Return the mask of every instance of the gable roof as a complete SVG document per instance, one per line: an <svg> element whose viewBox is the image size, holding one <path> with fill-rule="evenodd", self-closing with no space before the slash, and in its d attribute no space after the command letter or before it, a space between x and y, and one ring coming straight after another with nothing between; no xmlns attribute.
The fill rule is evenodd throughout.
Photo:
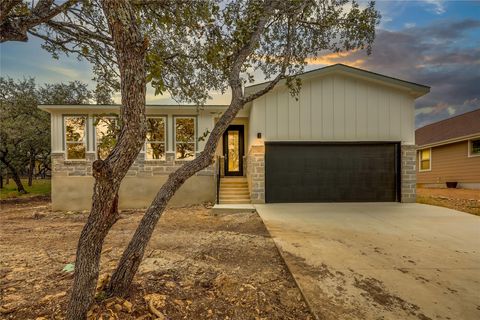
<svg viewBox="0 0 480 320"><path fill-rule="evenodd" d="M338 73L378 83L399 89L408 91L414 98L420 97L430 92L430 87L425 85L420 84L400 79L369 71L363 69L357 68L342 64L336 64L308 71L298 75L298 77L304 80L310 79L334 73ZM245 92L248 94L252 94L268 85L270 81L245 87ZM285 85L285 81L283 80L277 85Z"/></svg>
<svg viewBox="0 0 480 320"><path fill-rule="evenodd" d="M415 143L419 146L429 146L440 145L454 142L464 140L476 135L480 135L480 108L451 118L436 122L418 129L415 132Z"/></svg>

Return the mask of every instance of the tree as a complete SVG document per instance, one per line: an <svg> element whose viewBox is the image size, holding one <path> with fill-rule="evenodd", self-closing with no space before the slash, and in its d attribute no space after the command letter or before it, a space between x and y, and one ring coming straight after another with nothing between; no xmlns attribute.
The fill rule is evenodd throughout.
<svg viewBox="0 0 480 320"><path fill-rule="evenodd" d="M45 23L57 16L63 13L75 4L79 0L69 0L59 4L56 4L54 0L45 0L33 1L11 0L0 0L0 42L13 41L28 41L28 31L33 29L40 24Z"/></svg>
<svg viewBox="0 0 480 320"><path fill-rule="evenodd" d="M285 80L293 94L298 94L301 83L294 77L304 68L306 59L326 51L334 51L371 48L379 16L372 3L362 10L355 1L341 0L295 0L167 1L92 0L71 8L63 19L50 20L37 29L28 32L45 40L44 47L55 56L60 52L78 54L94 64L95 74L113 87L117 86L121 89L122 101L120 112L121 129L115 146L107 158L93 162L94 188L91 211L78 243L73 286L66 319L84 319L93 297L98 276L100 255L105 237L117 219L118 191L121 182L143 145L146 133L145 108L145 87L148 80L160 95L167 91L177 99L201 104L208 95L208 89L233 92L230 104L210 134L204 149L197 158L186 163L168 178L145 213L132 239L124 252L107 288L108 295L125 295L137 270L155 226L173 195L187 179L213 162L217 142L229 124L244 105L269 91L279 82ZM253 81L253 75L256 71L264 74L269 83L261 90L249 96L244 95L242 88L245 83Z"/></svg>
<svg viewBox="0 0 480 320"><path fill-rule="evenodd" d="M31 187L35 169L35 165L39 165L38 172L44 172L49 168L50 154L50 121L48 113L37 108L37 104L81 104L88 103L93 95L86 85L78 81L56 84L47 84L37 89L33 78L16 81L12 79L1 77L0 82L0 112L2 116L0 120L1 127L0 160L12 175L19 192L27 193L20 178L27 166L28 183Z"/></svg>
<svg viewBox="0 0 480 320"><path fill-rule="evenodd" d="M28 166L29 184L31 187L36 156L41 153L50 151L50 139L48 136L50 124L48 114L38 109L36 95L35 84L33 79L26 79L21 81L15 82L11 79L7 79L0 77L0 114L2 114L0 121L1 130L0 149L0 160L10 173L17 187L17 191L21 193L27 193L21 181L20 176L25 167Z"/></svg>

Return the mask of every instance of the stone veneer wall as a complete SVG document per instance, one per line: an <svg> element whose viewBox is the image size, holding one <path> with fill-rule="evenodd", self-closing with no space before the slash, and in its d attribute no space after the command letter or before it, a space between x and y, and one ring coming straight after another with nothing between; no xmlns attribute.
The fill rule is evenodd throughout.
<svg viewBox="0 0 480 320"><path fill-rule="evenodd" d="M247 158L247 179L249 187L250 194L250 198L252 203L265 203L265 148L262 144L262 146L252 146L249 151Z"/></svg>
<svg viewBox="0 0 480 320"><path fill-rule="evenodd" d="M174 153L166 153L166 160L145 160L145 153L139 153L136 160L127 173L126 177L144 177L163 176L168 175L173 172L186 162L186 160L174 160ZM64 153L55 153L51 155L53 176L92 176L92 163L96 160L95 153L86 153L86 160L65 160ZM212 165L201 171L195 174L201 176L214 176L214 166Z"/></svg>
<svg viewBox="0 0 480 320"><path fill-rule="evenodd" d="M416 145L402 145L401 148L401 202L408 203L412 203L416 202Z"/></svg>

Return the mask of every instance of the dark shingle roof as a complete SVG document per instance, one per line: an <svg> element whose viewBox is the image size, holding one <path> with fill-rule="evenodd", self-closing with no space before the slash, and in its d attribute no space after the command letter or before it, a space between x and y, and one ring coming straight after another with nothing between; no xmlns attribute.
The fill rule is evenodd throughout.
<svg viewBox="0 0 480 320"><path fill-rule="evenodd" d="M440 143L447 140L453 139L476 134L480 134L480 109L472 111L444 120L420 128L415 131L415 141L416 145L420 146Z"/></svg>

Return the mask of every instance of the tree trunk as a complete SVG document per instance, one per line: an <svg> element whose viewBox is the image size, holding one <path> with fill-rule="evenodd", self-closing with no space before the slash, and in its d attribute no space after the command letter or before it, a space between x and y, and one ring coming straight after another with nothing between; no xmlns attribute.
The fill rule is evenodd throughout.
<svg viewBox="0 0 480 320"><path fill-rule="evenodd" d="M74 276L74 282L66 314L66 320L84 320L93 300L99 273L99 264L103 243L110 229L117 220L118 192L122 180L139 153L144 143L146 132L145 107L146 76L145 71L145 54L147 44L141 34L136 15L128 0L102 0L102 5L112 36L120 72L121 82L122 105L120 115L122 122L122 128L116 145L106 160L96 160L93 164L93 173L95 180L91 211L88 220L81 233L77 248Z"/></svg>
<svg viewBox="0 0 480 320"><path fill-rule="evenodd" d="M212 131L203 151L199 157L187 163L171 174L165 183L161 188L142 219L135 233L112 276L107 288L107 295L124 297L128 294L130 286L141 262L146 248L157 223L164 211L169 201L186 180L192 176L197 172L207 167L213 163L216 147L219 139L238 112L244 105L241 100L241 86L238 90L232 90L235 96L230 106L217 123Z"/></svg>
<svg viewBox="0 0 480 320"><path fill-rule="evenodd" d="M0 173L0 189L3 189L4 185L4 182L3 175L4 174Z"/></svg>
<svg viewBox="0 0 480 320"><path fill-rule="evenodd" d="M25 189L21 181L21 179L18 173L15 169L9 168L12 174L12 178L14 181L17 187L17 191L22 194L26 194L28 193Z"/></svg>
<svg viewBox="0 0 480 320"><path fill-rule="evenodd" d="M35 156L31 156L29 160L29 164L28 179L28 186L30 186L31 188L33 181L33 177L35 170Z"/></svg>
<svg viewBox="0 0 480 320"><path fill-rule="evenodd" d="M247 44L236 53L230 72L229 83L232 93L231 103L214 127L200 156L185 164L170 175L147 210L128 246L124 252L116 268L107 287L107 295L124 297L128 294L130 286L142 260L146 248L156 225L164 211L169 201L186 180L196 173L212 164L219 139L240 110L245 105L246 101L243 96L240 74L244 61L252 53L262 34L269 14L274 11L274 6L267 4L263 13L263 16L259 17L257 28L253 30ZM285 71L283 68L282 74L278 76L265 88L256 93L259 96L271 90L282 77Z"/></svg>

